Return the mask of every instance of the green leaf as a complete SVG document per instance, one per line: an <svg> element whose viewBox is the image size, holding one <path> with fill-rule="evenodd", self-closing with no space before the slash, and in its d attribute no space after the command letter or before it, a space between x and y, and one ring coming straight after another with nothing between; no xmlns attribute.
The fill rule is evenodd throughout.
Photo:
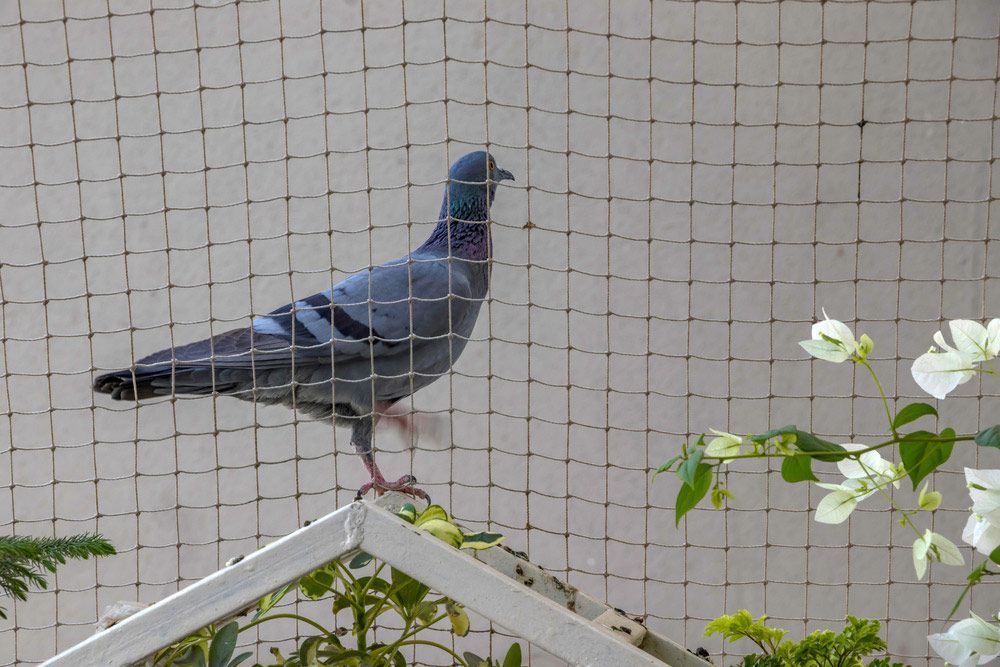
<svg viewBox="0 0 1000 667"><path fill-rule="evenodd" d="M826 462L835 462L846 458L847 452L839 445L822 439L810 433L800 430L794 425L786 425L758 435L754 435L749 438L754 442L760 444L779 436L794 435L794 444L800 451L812 454L814 458Z"/></svg>
<svg viewBox="0 0 1000 667"><path fill-rule="evenodd" d="M926 403L919 402L906 405L898 412L893 420L892 425L893 431L924 416L931 415L938 416L937 410L932 406Z"/></svg>
<svg viewBox="0 0 1000 667"><path fill-rule="evenodd" d="M317 654L323 637L315 636L304 639L297 652L302 665L318 665Z"/></svg>
<svg viewBox="0 0 1000 667"><path fill-rule="evenodd" d="M781 467L781 475L784 481L791 483L806 481L818 481L812 470L812 461L813 457L798 455L784 458Z"/></svg>
<svg viewBox="0 0 1000 667"><path fill-rule="evenodd" d="M400 604L403 609L412 614L423 600L429 591L427 586L409 576L396 568L391 568L392 592L392 597Z"/></svg>
<svg viewBox="0 0 1000 667"><path fill-rule="evenodd" d="M466 651L462 654L469 667L490 667L486 659L482 658L471 652Z"/></svg>
<svg viewBox="0 0 1000 667"><path fill-rule="evenodd" d="M236 667L243 662L253 656L253 652L244 652L237 656L231 661L227 667Z"/></svg>
<svg viewBox="0 0 1000 667"><path fill-rule="evenodd" d="M437 519L432 519L419 526L420 530L425 531L456 548L460 548L463 543L463 536L460 530L452 523L448 521Z"/></svg>
<svg viewBox="0 0 1000 667"><path fill-rule="evenodd" d="M1000 564L1000 546L999 546L989 554L989 560L997 564Z"/></svg>
<svg viewBox="0 0 1000 667"><path fill-rule="evenodd" d="M762 444L771 439L781 435L794 434L798 432L796 425L787 425L766 432L758 435L751 435L750 438L754 443Z"/></svg>
<svg viewBox="0 0 1000 667"><path fill-rule="evenodd" d="M498 533L482 532L461 535L463 539L460 548L465 549L481 550L495 546L499 544L504 540L504 536Z"/></svg>
<svg viewBox="0 0 1000 667"><path fill-rule="evenodd" d="M469 618L462 605L452 600L448 599L445 603L446 612L452 625L453 632L456 636L463 637L468 634L470 627L470 623Z"/></svg>
<svg viewBox="0 0 1000 667"><path fill-rule="evenodd" d="M356 597L360 597L362 591L366 591L370 595L373 591L384 595L389 593L390 587L390 583L379 577L370 576L372 577L360 577L353 585Z"/></svg>
<svg viewBox="0 0 1000 667"><path fill-rule="evenodd" d="M934 440L937 436L933 433L925 431L918 431L905 435L899 445L900 457L910 478L915 492L920 482L946 461L951 455L954 442L938 442ZM952 438L955 434L954 430L948 428L941 432L940 437L947 438Z"/></svg>
<svg viewBox="0 0 1000 667"><path fill-rule="evenodd" d="M396 514L409 523L413 524L417 516L417 512L415 506L411 503L405 503Z"/></svg>
<svg viewBox="0 0 1000 667"><path fill-rule="evenodd" d="M361 552L352 558L348 565L349 569L359 569L367 565L373 560L372 556L365 552Z"/></svg>
<svg viewBox="0 0 1000 667"><path fill-rule="evenodd" d="M413 522L415 526L419 527L431 521L442 521L450 523L450 519L445 509L439 505L430 505L422 512L417 516Z"/></svg>
<svg viewBox="0 0 1000 667"><path fill-rule="evenodd" d="M438 604L432 601L424 600L415 607L414 613L415 617L425 625L430 623L438 613Z"/></svg>
<svg viewBox="0 0 1000 667"><path fill-rule="evenodd" d="M654 477L664 472L669 471L672 466L679 460L683 458L681 454L673 457L663 464L657 468L654 473Z"/></svg>
<svg viewBox="0 0 1000 667"><path fill-rule="evenodd" d="M201 645L192 645L177 658L172 661L174 665L186 667L206 667L205 653Z"/></svg>
<svg viewBox="0 0 1000 667"><path fill-rule="evenodd" d="M689 456L679 467L677 471L677 475L687 486L692 487L694 486L697 471L704 454L704 450L700 448L696 448L691 452Z"/></svg>
<svg viewBox="0 0 1000 667"><path fill-rule="evenodd" d="M839 461L847 457L847 451L839 445L822 439L810 433L798 430L795 433L796 437L795 446L801 451L810 453L823 452L829 452L829 454L814 454L813 458L826 462L834 462Z"/></svg>
<svg viewBox="0 0 1000 667"><path fill-rule="evenodd" d="M522 667L522 653L519 643L512 644L507 653L502 664L502 667Z"/></svg>
<svg viewBox="0 0 1000 667"><path fill-rule="evenodd" d="M238 623L234 621L224 626L217 632L210 645L208 667L227 667L236 646L238 630Z"/></svg>
<svg viewBox="0 0 1000 667"><path fill-rule="evenodd" d="M712 480L712 466L705 464L700 464L693 473L693 484L682 484L677 496L675 514L675 525L679 525L681 518L698 504L708 491Z"/></svg>
<svg viewBox="0 0 1000 667"><path fill-rule="evenodd" d="M305 596L313 600L317 600L327 595L330 591L333 585L334 578L327 565L316 570L305 576L300 580L299 585L301 590Z"/></svg>
<svg viewBox="0 0 1000 667"><path fill-rule="evenodd" d="M979 432L975 438L975 442L980 446L987 447L1000 448L1000 425L995 425Z"/></svg>

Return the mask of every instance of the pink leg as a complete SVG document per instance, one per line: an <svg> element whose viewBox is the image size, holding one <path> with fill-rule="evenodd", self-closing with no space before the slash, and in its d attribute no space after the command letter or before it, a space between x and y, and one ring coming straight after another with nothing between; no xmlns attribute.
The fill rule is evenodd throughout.
<svg viewBox="0 0 1000 667"><path fill-rule="evenodd" d="M430 499L428 494L414 485L416 481L412 475L406 475L393 482L387 481L382 474L375 462L372 444L373 423L378 421L378 412L374 416L359 419L355 424L352 435L352 441L358 454L362 457L363 462L370 476L371 480L360 488L356 497L359 499L370 490L374 489L379 497L388 491L394 491L421 498L430 504ZM377 411L385 411L390 406L376 406Z"/></svg>

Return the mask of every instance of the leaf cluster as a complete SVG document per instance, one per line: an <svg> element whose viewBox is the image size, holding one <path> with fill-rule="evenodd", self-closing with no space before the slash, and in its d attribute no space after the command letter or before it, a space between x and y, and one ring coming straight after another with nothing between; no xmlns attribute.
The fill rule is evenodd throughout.
<svg viewBox="0 0 1000 667"><path fill-rule="evenodd" d="M482 658L471 652L466 652L462 655L468 667L522 667L522 652L519 643L514 643L509 648L502 661L490 658Z"/></svg>
<svg viewBox="0 0 1000 667"><path fill-rule="evenodd" d="M721 634L726 641L735 642L744 639L751 640L761 652L745 656L739 664L743 667L865 667L907 667L900 662L891 662L889 657L874 658L866 663L865 659L885 651L887 646L884 640L879 636L880 621L848 616L845 628L839 633L828 630L815 631L798 642L785 639L787 631L765 625L767 617L763 615L755 620L747 610L742 610L735 614L720 616L706 626L705 635Z"/></svg>
<svg viewBox="0 0 1000 667"><path fill-rule="evenodd" d="M20 536L0 536L0 590L17 600L25 600L32 586L43 589L47 588L46 574L52 573L69 559L84 560L89 558L116 554L114 547L100 535L82 534L60 538ZM0 618L7 619L5 610L0 607Z"/></svg>
<svg viewBox="0 0 1000 667"><path fill-rule="evenodd" d="M916 402L902 406L889 423L894 434L891 439L874 447L898 445L900 459L915 491L924 479L950 459L956 441L973 440L981 447L1000 448L1000 425L987 428L974 435L957 435L952 428L945 428L938 433L921 429L901 434L900 429L924 417L938 417L937 409L926 403ZM819 481L813 471L813 461L832 462L858 456L859 452L848 452L841 446L791 425L787 425L760 434L747 436L754 452L744 457L781 457L781 477L787 482ZM655 471L656 475L672 470L676 464L676 474L682 482L675 503L675 520L676 524L712 490L711 501L719 509L725 500L734 496L719 484L719 473L724 460L705 456L705 436L701 435L694 445L683 445L681 454L670 459Z"/></svg>
<svg viewBox="0 0 1000 667"><path fill-rule="evenodd" d="M406 667L405 651L416 645L430 646L446 653L461 667L520 667L520 646L512 647L501 664L469 654L463 658L444 645L416 636L424 630L448 618L453 635L465 637L470 627L469 618L461 604L447 597L434 595L429 587L400 570L374 561L372 556L361 551L347 564L335 560L261 599L249 621L240 627L235 621L220 628L209 626L158 653L154 658L155 666L235 667L253 654L247 652L233 658L238 634L274 619L291 619L313 628L316 632L304 637L294 649L286 654L272 646L269 667L315 667L331 665L350 667ZM406 504L398 514L404 520L457 548L484 549L499 543L504 537L494 533L463 533L441 506L432 505L418 514L413 504ZM310 601L328 600L335 623L330 628L311 617L286 611L280 604L285 597L297 592ZM386 614L394 614L402 623L402 629L393 640L371 641L378 620ZM339 612L348 612L350 627L336 625ZM371 566L370 575L358 572ZM354 641L343 641L349 634ZM379 635L385 639L384 627Z"/></svg>

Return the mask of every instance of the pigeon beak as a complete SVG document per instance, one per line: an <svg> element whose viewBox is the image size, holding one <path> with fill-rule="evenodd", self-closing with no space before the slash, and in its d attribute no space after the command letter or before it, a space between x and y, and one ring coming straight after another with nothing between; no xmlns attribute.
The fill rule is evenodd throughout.
<svg viewBox="0 0 1000 667"><path fill-rule="evenodd" d="M497 182L505 180L509 180L514 181L516 180L513 174L506 170L498 167L493 170L493 180Z"/></svg>

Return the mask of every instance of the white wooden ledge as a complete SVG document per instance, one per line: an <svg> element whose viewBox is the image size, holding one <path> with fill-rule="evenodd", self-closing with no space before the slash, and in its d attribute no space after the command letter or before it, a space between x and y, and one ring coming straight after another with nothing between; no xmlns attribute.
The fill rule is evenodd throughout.
<svg viewBox="0 0 1000 667"><path fill-rule="evenodd" d="M420 530L375 504L361 501L340 509L259 550L97 634L43 663L45 667L128 667L205 626L254 605L259 598L329 562L361 549L397 568L533 644L577 666L698 667L708 664L670 641L647 632L640 649L591 621L608 607L573 591L571 605L564 598L572 589L508 551L492 549L481 553L498 564L494 568ZM523 577L526 565L537 573L538 586ZM389 497L379 504L395 502Z"/></svg>

